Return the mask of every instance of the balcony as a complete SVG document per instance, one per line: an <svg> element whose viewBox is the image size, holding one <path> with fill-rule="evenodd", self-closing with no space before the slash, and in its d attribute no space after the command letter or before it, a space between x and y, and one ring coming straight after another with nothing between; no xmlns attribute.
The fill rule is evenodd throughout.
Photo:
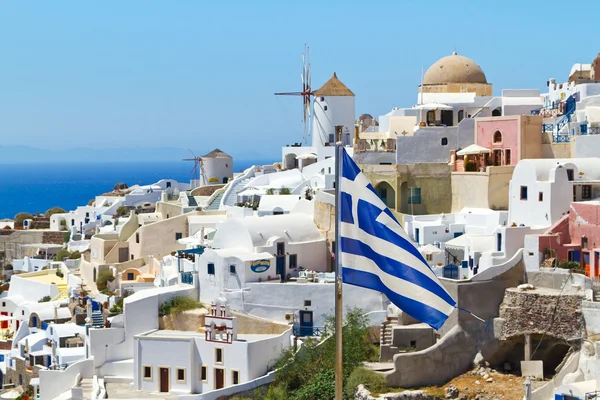
<svg viewBox="0 0 600 400"><path fill-rule="evenodd" d="M294 325L292 329L292 332L294 336L299 337L312 337L321 336L323 333L324 328L322 327L306 326Z"/></svg>

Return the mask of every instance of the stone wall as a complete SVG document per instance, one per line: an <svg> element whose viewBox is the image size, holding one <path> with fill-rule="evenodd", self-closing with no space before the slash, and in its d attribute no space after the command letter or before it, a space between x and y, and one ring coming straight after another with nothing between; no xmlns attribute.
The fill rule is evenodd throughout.
<svg viewBox="0 0 600 400"><path fill-rule="evenodd" d="M222 188L226 186L225 184L220 184L218 185L211 185L199 187L192 190L191 193L192 196L210 196L217 190Z"/></svg>
<svg viewBox="0 0 600 400"><path fill-rule="evenodd" d="M6 261L7 263L11 263L15 259L20 259L24 257L25 253L21 245L26 244L42 243L44 231L34 230L17 230L15 231L8 231L12 233L8 235L0 235L0 251L5 251Z"/></svg>
<svg viewBox="0 0 600 400"><path fill-rule="evenodd" d="M13 360L14 361L13 368L7 367L3 379L3 384L14 384L17 386L22 385L24 389L30 384L30 380L39 376L39 368L35 367L31 370L27 370L26 363L24 359L15 357Z"/></svg>
<svg viewBox="0 0 600 400"><path fill-rule="evenodd" d="M582 325L582 302L583 298L582 294L560 292L559 290L545 289L539 289L522 291L514 287L506 290L503 302L500 307L500 316L502 323L500 338L504 340L528 334L538 334L553 338L564 339L580 336Z"/></svg>
<svg viewBox="0 0 600 400"><path fill-rule="evenodd" d="M159 329L168 330L193 331L194 332L203 332L205 325L205 317L208 313L208 310L202 308L185 311L179 314L168 315L159 317Z"/></svg>
<svg viewBox="0 0 600 400"><path fill-rule="evenodd" d="M65 232L49 231L44 231L42 235L42 243L47 244L63 244L64 240Z"/></svg>

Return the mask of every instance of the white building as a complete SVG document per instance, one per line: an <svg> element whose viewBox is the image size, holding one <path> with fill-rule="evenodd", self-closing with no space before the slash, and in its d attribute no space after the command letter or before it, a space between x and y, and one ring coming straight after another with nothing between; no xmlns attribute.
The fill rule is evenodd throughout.
<svg viewBox="0 0 600 400"><path fill-rule="evenodd" d="M589 158L577 159L541 159L521 160L515 168L509 187L509 224L528 226L537 229L548 228L569 212L570 202L575 201L590 200L600 197L600 158Z"/></svg>
<svg viewBox="0 0 600 400"><path fill-rule="evenodd" d="M211 305L211 314L205 317L205 326L202 332L156 330L135 336L134 389L152 393L191 394L200 394L247 382L265 375L269 368L285 348L290 346L291 329L279 334L260 334L244 335L237 332L237 319L231 316L229 308L222 300Z"/></svg>

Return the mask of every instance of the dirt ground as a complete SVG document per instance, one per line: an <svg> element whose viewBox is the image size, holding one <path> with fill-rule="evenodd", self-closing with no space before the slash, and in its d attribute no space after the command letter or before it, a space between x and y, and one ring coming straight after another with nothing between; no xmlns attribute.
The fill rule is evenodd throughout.
<svg viewBox="0 0 600 400"><path fill-rule="evenodd" d="M467 394L467 399L477 399L475 398L492 399L519 400L523 398L524 394L524 384L525 378L509 374L504 374L493 370L488 373L489 377L485 379L480 375L476 375L471 371L455 378L447 384L442 387L445 395L445 389L453 384L459 391L459 399ZM492 382L486 382L491 378Z"/></svg>

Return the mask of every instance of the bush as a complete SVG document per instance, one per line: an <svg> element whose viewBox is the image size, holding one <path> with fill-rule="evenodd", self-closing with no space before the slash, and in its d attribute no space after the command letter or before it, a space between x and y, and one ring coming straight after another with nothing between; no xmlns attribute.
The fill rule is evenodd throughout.
<svg viewBox="0 0 600 400"><path fill-rule="evenodd" d="M333 370L329 369L325 369L320 371L310 379L294 393L294 400L330 400L335 398L335 374Z"/></svg>
<svg viewBox="0 0 600 400"><path fill-rule="evenodd" d="M184 311L190 310L202 307L201 303L191 298L182 296L176 296L165 302L160 306L159 311L159 316L162 316L174 314L178 314Z"/></svg>
<svg viewBox="0 0 600 400"><path fill-rule="evenodd" d="M273 188L269 188L266 190L266 194L269 195L273 195L275 191L274 190Z"/></svg>
<svg viewBox="0 0 600 400"><path fill-rule="evenodd" d="M63 272L59 269L56 270L56 275L61 278L65 277L64 276Z"/></svg>
<svg viewBox="0 0 600 400"><path fill-rule="evenodd" d="M373 371L362 367L358 367L352 371L345 384L344 389L344 394L346 398L353 399L358 385L363 384L373 395L379 394L386 391L386 380L384 376Z"/></svg>
<svg viewBox="0 0 600 400"><path fill-rule="evenodd" d="M52 207L45 212L45 217L49 218L53 215L56 214L60 214L67 213L65 212L67 211L60 207Z"/></svg>
<svg viewBox="0 0 600 400"><path fill-rule="evenodd" d="M465 163L465 171L470 172L476 172L477 170L476 164L472 162L469 161Z"/></svg>
<svg viewBox="0 0 600 400"><path fill-rule="evenodd" d="M123 309L123 301L121 298L116 304L111 307L109 311L112 313L118 314L122 313Z"/></svg>
<svg viewBox="0 0 600 400"><path fill-rule="evenodd" d="M74 250L74 252L70 254L68 258L71 259L77 259L81 258L81 254L80 252L76 250L75 252Z"/></svg>
<svg viewBox="0 0 600 400"><path fill-rule="evenodd" d="M295 399L297 394L302 399L307 399L315 395L317 390L321 390L328 394L327 378L331 380L329 384L333 385L333 375L335 364L335 341L333 336L335 321L333 316L327 316L323 335L326 339L320 344L315 340L307 339L302 346L302 355L296 357L291 349L285 349L276 364L276 368L280 368L277 373L276 378L277 385L281 385ZM360 309L351 309L347 312L343 331L344 343L343 356L344 380L346 380L352 371L368 358L373 348L367 342L369 331L368 319ZM317 399L324 398L330 399L333 397L313 397Z"/></svg>
<svg viewBox="0 0 600 400"><path fill-rule="evenodd" d="M70 256L70 252L69 251L65 249L60 249L55 256L55 261L63 261Z"/></svg>
<svg viewBox="0 0 600 400"><path fill-rule="evenodd" d="M122 217L129 215L129 211L126 207L122 206L119 206L116 211L116 216L117 218Z"/></svg>
<svg viewBox="0 0 600 400"><path fill-rule="evenodd" d="M45 302L49 302L51 301L51 297L49 296L45 296L43 297L37 302L41 303Z"/></svg>
<svg viewBox="0 0 600 400"><path fill-rule="evenodd" d="M581 267L580 263L575 261L568 261L558 264L558 268L571 270L574 273L578 273L585 274L585 269Z"/></svg>
<svg viewBox="0 0 600 400"><path fill-rule="evenodd" d="M33 215L29 213L21 212L22 213L18 213L14 218L14 223L15 227L22 227L23 225L23 221L26 219L33 219L34 217Z"/></svg>
<svg viewBox="0 0 600 400"><path fill-rule="evenodd" d="M97 278L96 280L96 284L99 291L101 291L105 289L107 289L107 282L113 282L115 278L109 270L104 270L99 273Z"/></svg>
<svg viewBox="0 0 600 400"><path fill-rule="evenodd" d="M282 195L287 195L291 194L291 192L289 188L283 187L279 190L279 194Z"/></svg>
<svg viewBox="0 0 600 400"><path fill-rule="evenodd" d="M64 242L67 243L70 241L71 236L71 232L69 231L65 232L65 233L63 237Z"/></svg>

